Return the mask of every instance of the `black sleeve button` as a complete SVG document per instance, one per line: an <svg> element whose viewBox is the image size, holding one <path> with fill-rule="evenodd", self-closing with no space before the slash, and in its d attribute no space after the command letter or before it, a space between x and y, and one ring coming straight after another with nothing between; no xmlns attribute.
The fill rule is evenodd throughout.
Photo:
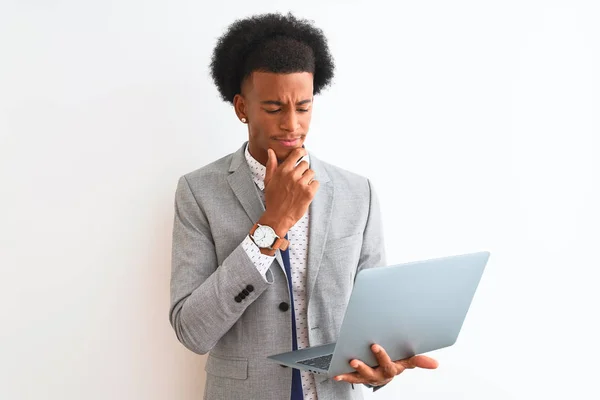
<svg viewBox="0 0 600 400"><path fill-rule="evenodd" d="M241 293L242 293L246 296L247 296L251 293L246 289L243 289Z"/></svg>
<svg viewBox="0 0 600 400"><path fill-rule="evenodd" d="M234 298L237 303L239 303L243 300L242 299L239 295Z"/></svg>
<svg viewBox="0 0 600 400"><path fill-rule="evenodd" d="M254 291L254 287L251 285L247 285L246 289L249 293L250 292Z"/></svg>
<svg viewBox="0 0 600 400"><path fill-rule="evenodd" d="M246 295L242 293L241 292L238 296L242 299L245 299L246 297Z"/></svg>
<svg viewBox="0 0 600 400"><path fill-rule="evenodd" d="M279 305L279 309L284 312L288 310L289 308L289 304L285 302L281 302Z"/></svg>

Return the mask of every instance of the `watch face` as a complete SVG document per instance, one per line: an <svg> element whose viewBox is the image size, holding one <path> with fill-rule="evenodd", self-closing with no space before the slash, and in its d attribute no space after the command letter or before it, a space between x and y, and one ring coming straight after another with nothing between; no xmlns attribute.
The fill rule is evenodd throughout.
<svg viewBox="0 0 600 400"><path fill-rule="evenodd" d="M275 231L274 233L273 229L267 226L259 226L255 231L253 237L254 241L259 247L264 248L269 248L274 242L276 238Z"/></svg>

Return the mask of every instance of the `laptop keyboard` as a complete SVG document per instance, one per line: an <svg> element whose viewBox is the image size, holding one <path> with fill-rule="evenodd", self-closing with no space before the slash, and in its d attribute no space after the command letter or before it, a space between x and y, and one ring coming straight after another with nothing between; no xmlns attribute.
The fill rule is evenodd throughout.
<svg viewBox="0 0 600 400"><path fill-rule="evenodd" d="M326 355L313 358L300 361L297 362L300 364L306 365L310 366L325 370L328 370L330 365L333 354L330 354Z"/></svg>

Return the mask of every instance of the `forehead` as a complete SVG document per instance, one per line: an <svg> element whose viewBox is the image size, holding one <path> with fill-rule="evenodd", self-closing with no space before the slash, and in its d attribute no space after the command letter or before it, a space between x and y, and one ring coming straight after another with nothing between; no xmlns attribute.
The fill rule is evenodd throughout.
<svg viewBox="0 0 600 400"><path fill-rule="evenodd" d="M264 72L254 71L243 84L242 89L245 94L258 100L274 100L285 101L289 99L294 101L302 97L302 99L311 99L313 94L313 74L309 72L281 73Z"/></svg>

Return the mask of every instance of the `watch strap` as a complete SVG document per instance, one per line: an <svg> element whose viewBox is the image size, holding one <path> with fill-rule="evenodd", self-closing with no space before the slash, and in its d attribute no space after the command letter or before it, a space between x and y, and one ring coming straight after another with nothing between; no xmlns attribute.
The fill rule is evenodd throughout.
<svg viewBox="0 0 600 400"><path fill-rule="evenodd" d="M259 225L258 223L255 223L251 229L249 233L251 237L252 237Z"/></svg>
<svg viewBox="0 0 600 400"><path fill-rule="evenodd" d="M273 248L271 249L279 249L283 251L287 250L288 246L289 246L289 242L287 239L279 237L277 237L277 238L271 247Z"/></svg>

